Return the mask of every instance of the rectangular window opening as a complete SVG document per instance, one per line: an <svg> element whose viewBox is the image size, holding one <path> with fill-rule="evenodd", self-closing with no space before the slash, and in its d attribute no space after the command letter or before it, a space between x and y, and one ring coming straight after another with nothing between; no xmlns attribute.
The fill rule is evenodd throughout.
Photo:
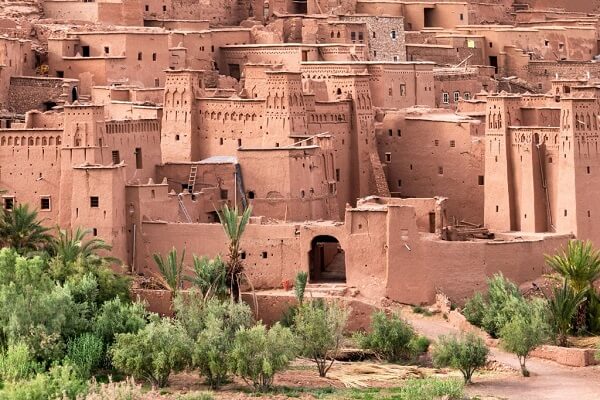
<svg viewBox="0 0 600 400"><path fill-rule="evenodd" d="M97 196L91 196L90 199L90 207L94 208L98 208L99 206L99 197Z"/></svg>

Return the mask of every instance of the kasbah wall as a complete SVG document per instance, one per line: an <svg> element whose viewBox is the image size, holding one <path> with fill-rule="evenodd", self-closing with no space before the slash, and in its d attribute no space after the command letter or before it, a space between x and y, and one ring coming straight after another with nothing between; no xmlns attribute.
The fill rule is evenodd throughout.
<svg viewBox="0 0 600 400"><path fill-rule="evenodd" d="M26 40L0 37L0 102L11 114L0 118L0 186L5 209L26 202L36 207L48 226L84 227L113 246L113 252L135 273L156 274L152 254L185 249L189 261L192 254L212 256L226 252L226 241L215 210L224 204L253 207L253 217L242 243L245 266L257 290L276 289L300 271L308 271L311 283L326 282L331 275L366 299L429 304L440 291L459 303L485 285L486 278L499 271L521 285L543 274L544 254L553 253L573 236L600 242L596 212L598 155L597 140L600 90L597 85L598 18L571 12L591 12L595 5L562 5L566 10L526 17L510 2L266 1L126 1L71 4L61 16L58 5L49 0L45 10L57 19L81 20L87 24L47 33L43 61ZM447 231L467 226L490 234L487 239L472 236L462 241L448 240ZM494 93L499 81L506 87L515 81L515 93ZM549 2L531 0L528 10L554 6ZM47 62L47 76L33 72ZM568 21L556 27L553 17Z"/></svg>

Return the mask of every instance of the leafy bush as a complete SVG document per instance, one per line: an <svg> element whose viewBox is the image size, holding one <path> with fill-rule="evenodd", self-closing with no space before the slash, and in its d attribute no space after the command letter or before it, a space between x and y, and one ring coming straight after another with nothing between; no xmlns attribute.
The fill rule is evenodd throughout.
<svg viewBox="0 0 600 400"><path fill-rule="evenodd" d="M308 280L308 273L304 271L300 271L302 272L298 272L295 279L294 288L296 298L299 304L303 304L305 291Z"/></svg>
<svg viewBox="0 0 600 400"><path fill-rule="evenodd" d="M29 348L25 343L20 342L18 343L9 345L6 351L0 355L0 380L4 381L13 382L31 378L41 367L39 364L35 362L33 355Z"/></svg>
<svg viewBox="0 0 600 400"><path fill-rule="evenodd" d="M441 336L433 352L433 362L436 367L450 367L458 369L463 375L465 383L471 383L472 376L477 369L483 367L486 363L489 350L481 338L471 333L469 333L461 337L453 336Z"/></svg>
<svg viewBox="0 0 600 400"><path fill-rule="evenodd" d="M462 312L468 322L476 326L481 327L486 310L487 305L485 300L483 296L480 292L478 292L466 302Z"/></svg>
<svg viewBox="0 0 600 400"><path fill-rule="evenodd" d="M0 392L0 399L5 400L59 400L67 399L74 400L80 396L86 394L88 386L86 382L79 377L72 366L66 365L52 367L47 373L38 373L33 379L14 383L7 384L2 392Z"/></svg>
<svg viewBox="0 0 600 400"><path fill-rule="evenodd" d="M413 313L417 314L421 314L425 316L431 316L433 315L432 312L425 308L421 306L413 306L412 309Z"/></svg>
<svg viewBox="0 0 600 400"><path fill-rule="evenodd" d="M130 377L120 382L114 382L109 377L109 382L100 384L92 380L87 396L85 396L85 400L157 400L165 398L154 392L145 393L141 385L137 384L133 378Z"/></svg>
<svg viewBox="0 0 600 400"><path fill-rule="evenodd" d="M195 288L186 293L178 293L173 300L173 309L177 319L181 324L191 339L195 340L205 327L204 323L206 311L204 297Z"/></svg>
<svg viewBox="0 0 600 400"><path fill-rule="evenodd" d="M460 380L452 379L446 379L427 378L423 379L411 379L394 394L393 398L400 400L435 400L443 398L450 399L462 399L464 395L464 384Z"/></svg>
<svg viewBox="0 0 600 400"><path fill-rule="evenodd" d="M136 333L117 334L116 340L110 351L112 356L113 365L118 369L137 378L145 379L153 385L160 387L165 386L171 373L181 371L189 365L190 359L190 350L193 344L180 324L169 319L165 318L150 323Z"/></svg>
<svg viewBox="0 0 600 400"><path fill-rule="evenodd" d="M300 306L297 314L294 319L294 331L299 340L301 353L316 363L319 372L319 376L324 377L333 364L343 340L343 334L349 315L349 309L336 302L328 302L323 307L311 301Z"/></svg>
<svg viewBox="0 0 600 400"><path fill-rule="evenodd" d="M68 342L67 356L66 356L65 360L74 367L80 377L87 379L91 377L93 371L100 365L104 355L104 343L102 339L90 333L86 333Z"/></svg>
<svg viewBox="0 0 600 400"><path fill-rule="evenodd" d="M361 348L373 350L379 357L391 362L396 362L404 360L408 360L417 355L416 350L423 349L424 339L419 343L415 342L418 337L411 325L405 321L396 313L388 316L382 311L373 314L369 333L365 334L358 334L354 336Z"/></svg>
<svg viewBox="0 0 600 400"><path fill-rule="evenodd" d="M488 333L494 337L498 337L499 331L505 324L509 322L517 309L523 306L524 300L516 285L507 279L501 274L497 274L488 280L488 300L486 310L482 319L482 326Z"/></svg>
<svg viewBox="0 0 600 400"><path fill-rule="evenodd" d="M293 345L295 339L290 329L283 327L277 323L268 331L264 325L256 325L249 329L241 329L236 335L231 357L231 363L232 371L246 380L251 381L255 390L264 391L270 388L276 373L285 369L296 355L296 350Z"/></svg>
<svg viewBox="0 0 600 400"><path fill-rule="evenodd" d="M537 310L533 304L532 309L528 314L518 313L500 330L500 343L503 349L517 355L523 376L528 377L529 373L526 367L526 360L530 352L545 341L548 337L549 327L544 316L543 309L538 306Z"/></svg>
<svg viewBox="0 0 600 400"><path fill-rule="evenodd" d="M412 354L417 355L428 352L429 347L431 342L427 337L423 336L419 336L417 337L413 337L409 343L409 346L411 350Z"/></svg>
<svg viewBox="0 0 600 400"><path fill-rule="evenodd" d="M148 314L143 304L139 303L131 303L125 302L118 297L106 302L101 307L93 322L93 331L99 337L108 345L113 342L117 334L126 333L136 333L146 325Z"/></svg>
<svg viewBox="0 0 600 400"><path fill-rule="evenodd" d="M215 300L211 300L206 305L205 315L203 317L204 330L198 335L192 356L192 365L198 368L205 377L212 388L219 388L224 381L229 371L230 359L236 332L242 328L249 328L252 324L254 318L251 310L246 303L233 303L229 301L222 302Z"/></svg>
<svg viewBox="0 0 600 400"><path fill-rule="evenodd" d="M226 266L219 255L212 260L207 257L198 257L193 254L193 264L194 276L184 276L184 280L191 282L201 295L204 301L214 298L223 298L227 296L226 273Z"/></svg>

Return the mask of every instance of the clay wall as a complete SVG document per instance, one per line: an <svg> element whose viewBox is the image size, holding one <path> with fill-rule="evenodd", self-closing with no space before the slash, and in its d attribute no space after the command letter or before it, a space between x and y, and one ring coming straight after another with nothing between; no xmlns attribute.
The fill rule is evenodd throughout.
<svg viewBox="0 0 600 400"><path fill-rule="evenodd" d="M365 38L365 43L368 43L369 49L369 60L378 61L407 61L405 44L404 21L403 17L399 16L394 17L390 16L352 15L341 16L343 21L351 21L365 23L368 30L366 34L368 41Z"/></svg>
<svg viewBox="0 0 600 400"><path fill-rule="evenodd" d="M8 96L11 77L16 76L22 76L33 75L35 64L35 59L31 47L31 42L27 40L14 39L5 37L1 37L0 40L0 71L0 108L7 108L9 100Z"/></svg>
<svg viewBox="0 0 600 400"><path fill-rule="evenodd" d="M473 223L483 223L484 183L484 128L476 120L438 111L416 113L397 111L387 111L382 124L377 129L377 145L379 156L384 166L389 188L393 195L400 197L426 197L443 196L448 198L446 205L448 219L463 219Z"/></svg>
<svg viewBox="0 0 600 400"><path fill-rule="evenodd" d="M168 17L172 19L193 19L208 20L212 26L235 26L239 25L241 21L252 15L251 9L249 1L240 2L232 0L202 0L199 2L195 0L171 0L171 6L167 11Z"/></svg>
<svg viewBox="0 0 600 400"><path fill-rule="evenodd" d="M456 109L460 100L469 100L477 93L484 89L482 81L476 70L467 71L460 69L454 70L442 70L434 72L435 90L435 107L440 108ZM488 85L492 83L489 79L485 81Z"/></svg>
<svg viewBox="0 0 600 400"><path fill-rule="evenodd" d="M73 94L77 92L78 81L74 80L66 80L58 78L38 77L24 77L11 77L10 80L8 109L19 114L23 114L29 110L36 109L44 111L61 102L67 101L70 102L74 101ZM62 85L66 85L65 89Z"/></svg>

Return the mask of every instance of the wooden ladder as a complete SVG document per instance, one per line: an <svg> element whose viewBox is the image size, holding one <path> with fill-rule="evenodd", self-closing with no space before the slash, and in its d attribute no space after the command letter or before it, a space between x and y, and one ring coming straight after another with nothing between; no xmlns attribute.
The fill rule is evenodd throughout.
<svg viewBox="0 0 600 400"><path fill-rule="evenodd" d="M188 192L193 193L196 181L197 175L197 169L198 169L197 165L192 165L190 169L190 173L188 183Z"/></svg>

